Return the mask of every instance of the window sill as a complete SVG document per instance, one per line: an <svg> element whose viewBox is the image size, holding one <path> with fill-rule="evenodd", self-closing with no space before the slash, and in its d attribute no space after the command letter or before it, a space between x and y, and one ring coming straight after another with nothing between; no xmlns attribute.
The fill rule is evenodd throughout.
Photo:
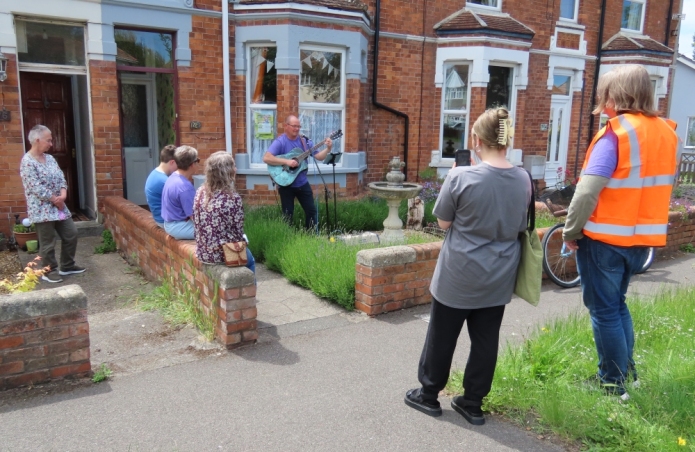
<svg viewBox="0 0 695 452"><path fill-rule="evenodd" d="M586 26L578 24L576 20L566 19L560 18L556 23L556 27L572 28L575 29L581 30L585 30Z"/></svg>

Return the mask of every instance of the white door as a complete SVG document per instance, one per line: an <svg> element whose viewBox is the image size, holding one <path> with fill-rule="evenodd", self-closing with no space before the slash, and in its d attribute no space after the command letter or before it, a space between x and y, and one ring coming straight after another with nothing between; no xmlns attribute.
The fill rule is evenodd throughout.
<svg viewBox="0 0 695 452"><path fill-rule="evenodd" d="M149 174L158 164L158 158L156 120L156 105L154 85L154 80L151 74L120 74L121 88L121 115L123 130L123 149L125 160L126 195L127 199L139 205L147 204L144 188L146 180Z"/></svg>
<svg viewBox="0 0 695 452"><path fill-rule="evenodd" d="M562 95L551 95L551 101L550 120L548 130L548 138L545 175L546 186L553 187L558 182L563 182L566 169L569 140L569 133L571 114L571 97Z"/></svg>

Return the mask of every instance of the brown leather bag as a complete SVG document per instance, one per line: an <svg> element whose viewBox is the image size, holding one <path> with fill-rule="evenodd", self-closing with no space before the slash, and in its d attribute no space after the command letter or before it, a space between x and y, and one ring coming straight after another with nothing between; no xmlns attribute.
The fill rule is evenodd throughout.
<svg viewBox="0 0 695 452"><path fill-rule="evenodd" d="M247 244L244 240L237 242L230 242L223 244L223 248L225 260L225 265L232 267L245 266L248 262L246 250Z"/></svg>

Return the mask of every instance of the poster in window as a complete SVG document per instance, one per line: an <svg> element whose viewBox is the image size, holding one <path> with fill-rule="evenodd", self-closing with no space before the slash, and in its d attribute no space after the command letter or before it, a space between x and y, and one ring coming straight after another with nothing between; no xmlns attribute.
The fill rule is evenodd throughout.
<svg viewBox="0 0 695 452"><path fill-rule="evenodd" d="M255 138L261 140L272 140L274 137L273 131L274 117L274 111L257 111L253 113L254 119L254 130Z"/></svg>

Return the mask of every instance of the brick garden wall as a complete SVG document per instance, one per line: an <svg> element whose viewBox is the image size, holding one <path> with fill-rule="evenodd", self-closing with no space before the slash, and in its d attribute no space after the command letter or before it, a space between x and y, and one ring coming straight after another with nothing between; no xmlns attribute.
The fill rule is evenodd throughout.
<svg viewBox="0 0 695 452"><path fill-rule="evenodd" d="M83 377L91 375L89 328L87 313L87 297L78 285L69 285L60 288L43 290L13 295L0 296L0 390L44 382L49 380L72 377Z"/></svg>
<svg viewBox="0 0 695 452"><path fill-rule="evenodd" d="M253 273L244 267L232 268L221 265L207 265L200 262L195 255L195 243L191 241L177 241L157 226L149 212L127 200L117 197L109 197L104 200L105 227L111 231L118 246L127 258L135 260L148 279L158 281L168 278L169 282L182 291L190 289L199 291L200 309L215 321L215 338L228 348L254 343L258 337L256 317L256 287Z"/></svg>
<svg viewBox="0 0 695 452"><path fill-rule="evenodd" d="M429 287L443 241L426 244L401 246L358 251L357 255L355 295L355 308L371 316L432 302ZM657 249L657 256L669 255L678 251L682 245L695 242L695 208L684 218L682 213L671 212L669 216L669 227L666 247ZM541 239L548 228L536 229Z"/></svg>

